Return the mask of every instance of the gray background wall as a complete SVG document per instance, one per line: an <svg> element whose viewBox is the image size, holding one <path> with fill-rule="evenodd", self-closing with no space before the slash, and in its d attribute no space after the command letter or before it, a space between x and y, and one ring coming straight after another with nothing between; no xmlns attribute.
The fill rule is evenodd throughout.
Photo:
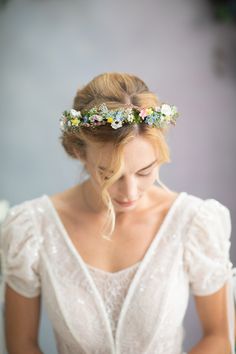
<svg viewBox="0 0 236 354"><path fill-rule="evenodd" d="M177 125L171 129L168 139L171 151L172 162L161 169L160 176L163 182L176 191L184 191L205 198L215 198L230 208L232 220L232 235L231 260L236 265L236 245L235 236L236 214L235 181L236 122L235 118L236 78L232 57L235 46L235 30L229 25L216 24L209 19L210 12L206 1L169 0L91 1L9 0L6 6L1 8L0 19L1 60L0 67L1 86L0 91L0 156L1 162L0 185L0 199L8 199L11 205L45 194L51 194L68 188L77 182L80 169L79 163L68 158L59 143L59 118L62 111L70 108L77 88L85 84L95 76L106 71L119 71L133 73L143 78L151 89L159 95L160 99L177 105L181 114ZM184 345L187 350L200 338L200 327L191 296L185 320L187 335ZM52 331L44 309L40 330L40 340L45 354L55 353Z"/></svg>

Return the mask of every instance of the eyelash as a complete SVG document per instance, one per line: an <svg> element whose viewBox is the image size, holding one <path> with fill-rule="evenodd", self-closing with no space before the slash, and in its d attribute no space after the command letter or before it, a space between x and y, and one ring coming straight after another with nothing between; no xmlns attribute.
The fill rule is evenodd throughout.
<svg viewBox="0 0 236 354"><path fill-rule="evenodd" d="M152 173L150 172L146 174L138 174L138 176L143 177L144 177L148 176ZM104 179L107 180L110 178L105 176Z"/></svg>
<svg viewBox="0 0 236 354"><path fill-rule="evenodd" d="M143 177L147 176L151 174L151 172L150 172L146 174L137 174L142 177Z"/></svg>

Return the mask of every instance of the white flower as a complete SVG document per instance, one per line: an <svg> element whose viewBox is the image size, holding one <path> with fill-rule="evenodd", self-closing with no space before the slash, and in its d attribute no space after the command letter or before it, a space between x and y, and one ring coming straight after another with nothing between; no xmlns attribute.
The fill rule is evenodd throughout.
<svg viewBox="0 0 236 354"><path fill-rule="evenodd" d="M66 118L63 114L60 119L60 125L62 129L63 129L66 123Z"/></svg>
<svg viewBox="0 0 236 354"><path fill-rule="evenodd" d="M133 122L134 118L134 116L131 112L131 114L128 114L127 118L128 122Z"/></svg>
<svg viewBox="0 0 236 354"><path fill-rule="evenodd" d="M74 117L81 117L81 115L80 111L77 111L73 109L71 109L70 111L70 115L71 113L72 117L76 118Z"/></svg>
<svg viewBox="0 0 236 354"><path fill-rule="evenodd" d="M172 115L172 111L171 106L167 104L163 104L161 107L161 113L167 116L168 116Z"/></svg>
<svg viewBox="0 0 236 354"><path fill-rule="evenodd" d="M104 118L100 115L94 114L96 115L90 116L90 121L92 122L97 121L101 122L103 119Z"/></svg>
<svg viewBox="0 0 236 354"><path fill-rule="evenodd" d="M101 111L103 113L108 113L109 110L108 109L105 103L102 103L99 107L99 111Z"/></svg>
<svg viewBox="0 0 236 354"><path fill-rule="evenodd" d="M0 223L2 223L5 218L10 205L8 204L10 203L6 200L0 200Z"/></svg>
<svg viewBox="0 0 236 354"><path fill-rule="evenodd" d="M103 117L99 115L97 115L97 120L101 122L102 120L103 122Z"/></svg>
<svg viewBox="0 0 236 354"><path fill-rule="evenodd" d="M131 114L132 112L132 108L130 107L126 109L127 114Z"/></svg>
<svg viewBox="0 0 236 354"><path fill-rule="evenodd" d="M111 123L112 128L116 129L120 127L122 127L122 121L117 122L115 121Z"/></svg>
<svg viewBox="0 0 236 354"><path fill-rule="evenodd" d="M166 116L165 116L161 114L158 118L158 121L161 123L166 120Z"/></svg>
<svg viewBox="0 0 236 354"><path fill-rule="evenodd" d="M172 106L172 114L175 115L178 111L177 112L177 107L176 106Z"/></svg>

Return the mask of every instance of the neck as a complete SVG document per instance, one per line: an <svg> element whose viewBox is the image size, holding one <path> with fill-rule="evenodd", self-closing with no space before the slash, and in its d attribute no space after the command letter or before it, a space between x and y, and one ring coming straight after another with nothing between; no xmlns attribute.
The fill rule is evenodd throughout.
<svg viewBox="0 0 236 354"><path fill-rule="evenodd" d="M96 214L101 214L105 213L107 209L101 197L97 192L90 179L88 179L80 185L81 189L81 192L84 204L86 209L90 212Z"/></svg>

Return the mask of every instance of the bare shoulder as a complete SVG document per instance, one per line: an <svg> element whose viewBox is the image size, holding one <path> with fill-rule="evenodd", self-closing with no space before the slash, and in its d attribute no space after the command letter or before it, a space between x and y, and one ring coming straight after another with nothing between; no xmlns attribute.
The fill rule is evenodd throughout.
<svg viewBox="0 0 236 354"><path fill-rule="evenodd" d="M75 206L76 208L77 209L80 205L80 199L81 201L80 194L80 185L77 185L77 186L67 189L63 191L49 196L53 203L55 207L57 207L59 209L66 209L64 210L71 208L75 210Z"/></svg>
<svg viewBox="0 0 236 354"><path fill-rule="evenodd" d="M82 221L80 220L85 218L84 208L82 204L82 201L80 189L80 185L78 185L75 187L70 188L58 193L49 196L62 221L63 221L64 225L76 225Z"/></svg>

